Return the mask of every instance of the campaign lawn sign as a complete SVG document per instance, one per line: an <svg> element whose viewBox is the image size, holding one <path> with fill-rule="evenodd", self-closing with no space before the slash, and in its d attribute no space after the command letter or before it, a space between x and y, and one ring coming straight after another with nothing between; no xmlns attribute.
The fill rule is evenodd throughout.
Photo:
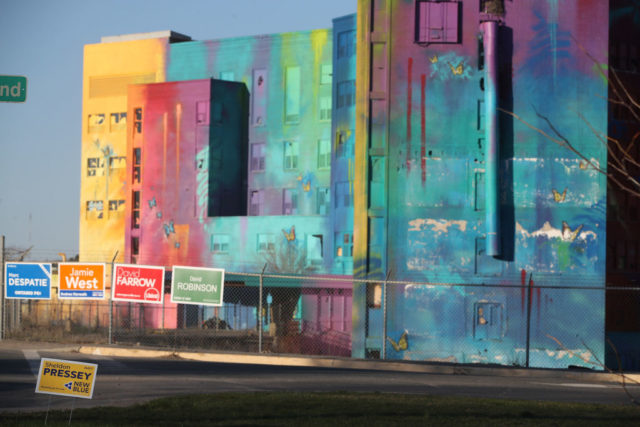
<svg viewBox="0 0 640 427"><path fill-rule="evenodd" d="M105 299L105 263L59 263L58 271L59 281L58 299L95 300Z"/></svg>
<svg viewBox="0 0 640 427"><path fill-rule="evenodd" d="M6 262L5 265L5 298L10 299L51 299L51 275L52 267L51 263Z"/></svg>
<svg viewBox="0 0 640 427"><path fill-rule="evenodd" d="M98 365L89 363L56 359L42 358L35 393L40 393L67 396L84 398L88 399L92 398Z"/></svg>
<svg viewBox="0 0 640 427"><path fill-rule="evenodd" d="M224 276L224 269L206 268L195 267L173 266L172 282L171 289L171 302L176 303L206 305L219 306L223 305Z"/></svg>
<svg viewBox="0 0 640 427"><path fill-rule="evenodd" d="M114 268L112 288L112 299L115 301L123 301L149 303L162 304L164 292L164 267L138 265L132 264L115 264Z"/></svg>

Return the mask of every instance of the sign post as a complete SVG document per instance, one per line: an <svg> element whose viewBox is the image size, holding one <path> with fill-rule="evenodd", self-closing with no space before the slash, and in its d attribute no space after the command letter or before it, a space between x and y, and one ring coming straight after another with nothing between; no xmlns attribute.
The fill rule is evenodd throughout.
<svg viewBox="0 0 640 427"><path fill-rule="evenodd" d="M223 302L224 276L224 269L204 268L195 267L173 266L171 293L171 302L175 303L205 305L218 306L222 306Z"/></svg>
<svg viewBox="0 0 640 427"><path fill-rule="evenodd" d="M27 91L27 79L23 76L10 76L2 75L0 78L0 102L25 102Z"/></svg>
<svg viewBox="0 0 640 427"><path fill-rule="evenodd" d="M51 299L51 274L52 268L51 263L6 262L5 267L5 298L10 299Z"/></svg>

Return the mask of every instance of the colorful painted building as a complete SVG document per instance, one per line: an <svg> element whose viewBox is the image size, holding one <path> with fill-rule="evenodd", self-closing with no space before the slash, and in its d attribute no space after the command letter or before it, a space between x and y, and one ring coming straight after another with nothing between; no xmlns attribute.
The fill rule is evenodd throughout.
<svg viewBox="0 0 640 427"><path fill-rule="evenodd" d="M84 58L81 174L81 186L79 222L80 226L79 255L83 261L111 261L115 255L117 261L124 260L125 202L127 192L126 183L127 169L130 165L126 155L127 137L127 85L138 83L161 82L165 80L165 51L169 44L189 40L187 36L167 31L135 36L102 37L101 43L85 46Z"/></svg>
<svg viewBox="0 0 640 427"><path fill-rule="evenodd" d="M604 291L591 289L605 284L606 222L606 177L596 169L606 164L606 148L582 120L586 119L597 133L607 134L607 82L598 74L597 64L606 64L608 45L608 5L603 2L415 1L359 1L358 28L354 276L361 277L434 283L434 286L408 285L388 286L387 321L381 321L380 307L367 301L366 285L354 285L354 354L361 357L386 351L385 335L395 340L408 335L410 345L400 350L390 346L386 358L494 363L556 367L585 363L571 352L592 361L604 358ZM589 155L584 160L519 121L518 117L558 139L566 138L578 150ZM532 323L527 329L526 284L540 285L531 299ZM554 288L579 285L587 289L562 292ZM436 284L492 285L485 287L449 287Z"/></svg>
<svg viewBox="0 0 640 427"><path fill-rule="evenodd" d="M360 357L555 367L586 365L604 358L607 227L607 150L598 137L608 133L607 74L610 39L620 32L608 23L616 8L600 1L510 1L360 0L356 14L334 19L332 29L196 42L172 32L111 38L85 48L83 163L80 259L109 261L117 250L121 259L139 264L213 266L236 272L272 272L319 277L291 300L278 300L289 318L295 308L311 332L336 331L337 354ZM358 279L350 287L321 280L324 275Z"/></svg>

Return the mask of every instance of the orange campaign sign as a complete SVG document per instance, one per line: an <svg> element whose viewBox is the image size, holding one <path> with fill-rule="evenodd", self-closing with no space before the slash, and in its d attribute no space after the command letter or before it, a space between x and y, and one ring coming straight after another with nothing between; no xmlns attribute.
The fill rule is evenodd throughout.
<svg viewBox="0 0 640 427"><path fill-rule="evenodd" d="M112 289L112 299L115 301L123 301L162 304L164 293L164 267L138 265L132 264L115 264L114 269Z"/></svg>
<svg viewBox="0 0 640 427"><path fill-rule="evenodd" d="M105 263L59 263L59 286L58 299L89 299L93 300L105 298Z"/></svg>

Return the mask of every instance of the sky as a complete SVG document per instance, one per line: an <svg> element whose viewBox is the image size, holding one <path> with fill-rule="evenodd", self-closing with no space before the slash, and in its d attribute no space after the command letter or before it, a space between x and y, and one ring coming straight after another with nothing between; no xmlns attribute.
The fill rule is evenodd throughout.
<svg viewBox="0 0 640 427"><path fill-rule="evenodd" d="M23 103L0 102L0 235L5 235L5 247L32 249L29 258L33 260L56 260L60 251L70 257L78 254L78 225L79 221L83 45L98 43L103 36L170 30L190 36L195 41L249 35L330 28L333 18L356 12L357 0L171 0L0 0L0 75L26 76L27 80L27 100Z"/></svg>

